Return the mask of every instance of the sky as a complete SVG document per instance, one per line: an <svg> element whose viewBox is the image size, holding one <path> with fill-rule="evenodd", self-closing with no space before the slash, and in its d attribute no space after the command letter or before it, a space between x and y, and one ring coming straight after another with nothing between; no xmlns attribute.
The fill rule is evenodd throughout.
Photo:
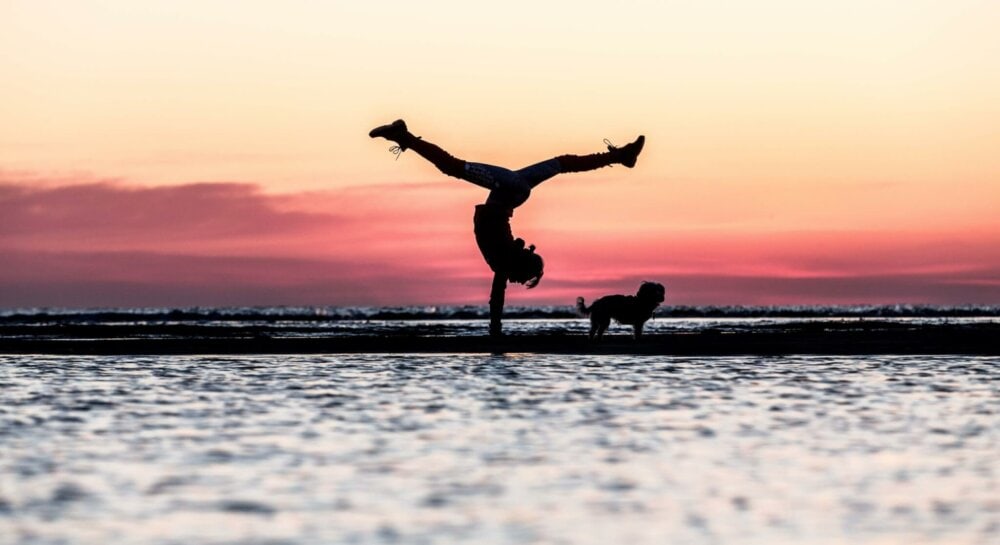
<svg viewBox="0 0 1000 545"><path fill-rule="evenodd" d="M395 159L386 141L367 138L370 128L403 117L414 133L464 159L518 168L561 154L603 151L605 137L621 146L643 133L648 140L637 165L559 176L540 185L512 219L514 234L534 243L546 261L546 276L536 289L509 288L508 304L571 304L576 297L633 292L644 279L666 284L668 305L914 304L1000 304L1000 32L1000 3L993 1L634 1L383 2L122 0L84 1L2 0L0 8L0 308L144 306L485 304L492 276L473 242L471 217L486 190L443 175L411 151Z"/></svg>

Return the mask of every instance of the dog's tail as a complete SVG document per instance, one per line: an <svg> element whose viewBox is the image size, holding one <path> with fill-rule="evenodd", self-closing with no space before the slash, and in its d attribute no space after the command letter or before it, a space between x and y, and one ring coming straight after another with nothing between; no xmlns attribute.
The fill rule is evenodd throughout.
<svg viewBox="0 0 1000 545"><path fill-rule="evenodd" d="M585 305L585 301L583 297L578 297L576 300L576 311L578 315L582 317L586 317L590 315L590 309Z"/></svg>

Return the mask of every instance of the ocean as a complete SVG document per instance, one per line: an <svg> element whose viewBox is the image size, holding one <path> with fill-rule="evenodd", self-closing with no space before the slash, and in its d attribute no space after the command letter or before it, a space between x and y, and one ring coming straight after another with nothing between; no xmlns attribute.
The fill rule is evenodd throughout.
<svg viewBox="0 0 1000 545"><path fill-rule="evenodd" d="M0 354L0 544L329 544L542 543L993 544L1000 531L1000 357L961 355L814 355L685 357L656 355L503 353L399 354L82 355ZM248 321L304 336L335 326L341 336L387 328L429 328L434 335L479 335L486 329L482 317L367 314L330 319L313 309L252 311L235 320L220 309L136 311L21 311L4 313L0 336L25 335L23 328L91 325L170 321L193 327L245 327ZM866 319L858 316L729 316L656 317L652 328L753 327L760 323L821 319ZM568 317L534 315L511 320L524 335L554 329L584 334L585 323ZM957 313L882 317L902 321L996 320Z"/></svg>
<svg viewBox="0 0 1000 545"><path fill-rule="evenodd" d="M488 328L488 308L481 306L409 306L405 307L276 307L89 309L0 309L0 342L6 339L104 340L128 338L140 339L264 337L276 339L336 338L416 335L449 338L486 335ZM934 326L1000 326L1000 306L927 306L895 305L888 306L689 307L677 306L661 307L645 325L647 335L686 333L733 333L764 330L790 331L816 324L852 327L859 325L892 329ZM578 317L570 306L512 306L504 310L504 330L507 334L528 336L585 335L589 328L587 320ZM608 335L630 335L631 328L613 324Z"/></svg>

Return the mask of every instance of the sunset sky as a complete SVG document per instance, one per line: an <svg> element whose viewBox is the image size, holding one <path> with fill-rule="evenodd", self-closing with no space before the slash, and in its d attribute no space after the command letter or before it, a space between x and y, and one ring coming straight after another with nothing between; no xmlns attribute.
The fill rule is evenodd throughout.
<svg viewBox="0 0 1000 545"><path fill-rule="evenodd" d="M509 304L570 304L575 297L631 292L646 278L667 284L667 304L1000 304L1000 1L632 1L382 2L121 0L85 1L3 0L0 14L0 307L485 304L492 276L474 244L471 217L486 190L442 175L411 151L394 160L386 141L366 137L371 127L404 117L413 132L468 160L519 168L559 154L602 151L604 137L621 145L644 133L648 142L635 170L617 167L556 177L539 187L513 218L514 233L537 245L546 262L546 276L536 290L509 289Z"/></svg>

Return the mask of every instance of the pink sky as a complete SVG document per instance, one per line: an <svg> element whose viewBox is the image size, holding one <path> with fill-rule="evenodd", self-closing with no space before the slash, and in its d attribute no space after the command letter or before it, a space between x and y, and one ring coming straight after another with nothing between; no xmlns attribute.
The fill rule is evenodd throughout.
<svg viewBox="0 0 1000 545"><path fill-rule="evenodd" d="M515 234L535 244L546 260L546 276L536 290L510 289L510 304L571 303L575 297L632 292L643 279L667 284L667 304L1000 304L1000 38L1000 2L851 0L833 3L768 0L750 3L643 0L612 6L606 2L509 0L504 6L450 1L355 3L306 1L219 3L182 0L79 2L13 0L0 8L0 307L62 306L484 304L491 278L472 237L472 207L485 198L484 190L444 176L411 152L394 161L386 142L367 139L369 128L405 116L414 132L465 159L518 168L559 154L601 151L604 136L622 145L643 132L648 144L635 170L618 167L554 178L540 186L512 220Z"/></svg>
<svg viewBox="0 0 1000 545"><path fill-rule="evenodd" d="M481 303L491 279L471 236L471 212L480 190L457 181L352 188L338 191L268 195L252 184L215 183L144 187L99 180L73 184L36 180L31 184L8 180L0 185L0 243L6 259L0 274L4 306L347 305L456 304ZM592 298L608 292L629 292L645 278L665 282L672 304L930 303L935 304L987 303L1000 301L1000 236L993 230L883 232L874 230L835 230L764 232L737 230L641 230L608 233L599 228L553 226L526 215L524 234L547 259L544 287L529 291L511 288L511 304L569 304L578 295ZM586 216L601 208L579 206L576 213Z"/></svg>

